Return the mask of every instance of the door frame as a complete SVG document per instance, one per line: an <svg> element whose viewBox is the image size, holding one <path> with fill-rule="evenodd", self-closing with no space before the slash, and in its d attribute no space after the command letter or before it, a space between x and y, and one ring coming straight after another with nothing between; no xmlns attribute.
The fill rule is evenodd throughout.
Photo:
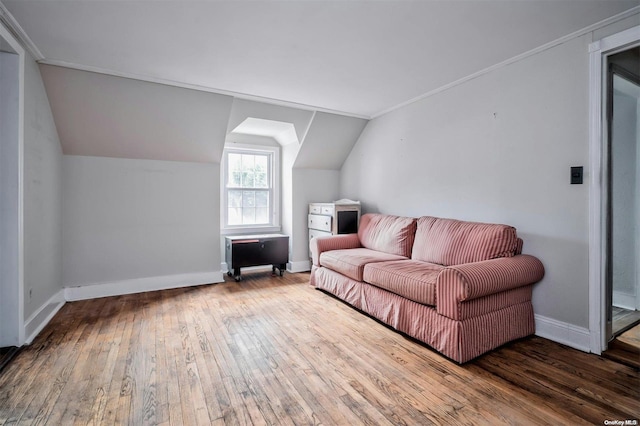
<svg viewBox="0 0 640 426"><path fill-rule="evenodd" d="M0 293L3 297L0 303L0 320L4 326L0 330L0 346L22 346L25 342L24 299L24 225L23 202L24 184L23 180L24 152L24 90L25 68L25 51L19 43L0 21L0 40L4 46L18 56L17 76L9 76L9 82L5 79L0 79L0 84L15 84L16 78L18 82L17 119L17 123L12 122L17 128L10 140L3 139L0 143L11 144L10 149L11 154L8 160L13 177L9 190L15 194L11 196L10 203L15 206L10 215L5 214L0 216L0 220L7 221L3 226L15 228L15 233L0 242L3 251L8 252L13 259L4 264L0 276Z"/></svg>
<svg viewBox="0 0 640 426"><path fill-rule="evenodd" d="M608 182L606 165L608 161L606 148L608 143L606 108L608 78L607 73L607 58L611 55L635 46L640 45L640 25L593 42L589 46L589 92L590 96L589 107L589 151L591 172L589 182L589 319L590 351L600 355L607 347L607 281L606 276L607 246L607 224Z"/></svg>

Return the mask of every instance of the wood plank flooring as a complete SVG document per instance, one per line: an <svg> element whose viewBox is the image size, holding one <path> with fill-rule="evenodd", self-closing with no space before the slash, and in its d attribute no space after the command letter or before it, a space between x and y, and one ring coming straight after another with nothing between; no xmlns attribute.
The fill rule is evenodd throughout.
<svg viewBox="0 0 640 426"><path fill-rule="evenodd" d="M612 331L613 335L621 334L623 332L634 326L634 325L640 321L640 311L631 310L612 306Z"/></svg>
<svg viewBox="0 0 640 426"><path fill-rule="evenodd" d="M621 341L629 345L634 346L640 350L640 324L639 324L621 334L618 338Z"/></svg>
<svg viewBox="0 0 640 426"><path fill-rule="evenodd" d="M519 340L461 366L420 344L397 333L330 296L308 286L308 273L271 277L269 273L244 274L244 281L67 303L29 347L24 348L0 374L0 424L158 424L195 425L199 424L340 425L516 424L527 425L604 424L605 420L640 419L640 374L636 369L590 354L583 353L537 337Z"/></svg>
<svg viewBox="0 0 640 426"><path fill-rule="evenodd" d="M20 348L13 346L9 346L11 347L4 347L0 348L0 371L9 363L18 352Z"/></svg>

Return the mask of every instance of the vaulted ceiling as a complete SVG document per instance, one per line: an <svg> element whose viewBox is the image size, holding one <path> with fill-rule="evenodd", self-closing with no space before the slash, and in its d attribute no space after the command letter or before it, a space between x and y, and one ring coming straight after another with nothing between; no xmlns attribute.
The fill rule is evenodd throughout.
<svg viewBox="0 0 640 426"><path fill-rule="evenodd" d="M40 52L42 62L159 82L167 82L246 99L276 101L292 106L369 118L412 99L639 5L638 0L555 0L349 1L201 1L1 0Z"/></svg>

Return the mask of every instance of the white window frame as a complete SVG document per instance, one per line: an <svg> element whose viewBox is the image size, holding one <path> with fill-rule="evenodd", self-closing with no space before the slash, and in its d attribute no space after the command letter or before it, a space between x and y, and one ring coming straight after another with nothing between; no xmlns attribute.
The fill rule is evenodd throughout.
<svg viewBox="0 0 640 426"><path fill-rule="evenodd" d="M226 144L223 153L221 169L221 232L224 236L233 233L278 232L281 230L280 221L280 176L281 172L279 164L280 148L275 146L261 145L251 145L234 143L232 144ZM270 158L270 215L271 219L269 224L259 225L228 225L228 190L227 185L228 157L228 153L268 154Z"/></svg>

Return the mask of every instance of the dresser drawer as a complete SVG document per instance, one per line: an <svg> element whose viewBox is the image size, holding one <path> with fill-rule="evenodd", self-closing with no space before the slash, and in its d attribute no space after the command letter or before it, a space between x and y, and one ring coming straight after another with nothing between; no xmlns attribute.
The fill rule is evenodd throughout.
<svg viewBox="0 0 640 426"><path fill-rule="evenodd" d="M333 215L334 211L334 210L333 206L322 206L321 209L321 214L326 215Z"/></svg>
<svg viewBox="0 0 640 426"><path fill-rule="evenodd" d="M331 220L332 220L331 216L327 216L312 214L308 214L308 228L318 230L326 231L331 233Z"/></svg>
<svg viewBox="0 0 640 426"><path fill-rule="evenodd" d="M321 214L322 212L322 206L317 204L310 204L309 207L309 213L312 214Z"/></svg>
<svg viewBox="0 0 640 426"><path fill-rule="evenodd" d="M317 237L330 236L332 235L331 232L324 231L312 229L310 229L309 232L309 240L310 240Z"/></svg>

